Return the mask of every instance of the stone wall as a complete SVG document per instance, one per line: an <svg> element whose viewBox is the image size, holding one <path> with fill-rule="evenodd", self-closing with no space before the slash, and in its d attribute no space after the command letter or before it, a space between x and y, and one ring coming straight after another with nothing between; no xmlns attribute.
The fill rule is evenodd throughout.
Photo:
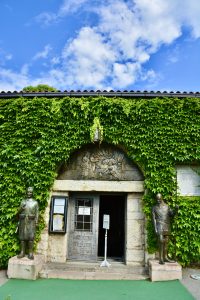
<svg viewBox="0 0 200 300"><path fill-rule="evenodd" d="M41 239L39 243L38 244L37 250L37 254L41 254L45 256L45 261L54 262L64 262L66 261L67 253L67 233L65 234L49 234L48 230L50 213L50 205L51 197L50 198L48 202L48 205L45 212L45 227L41 235ZM62 196L68 196L68 192L61 192L55 191L57 192L52 192L51 196L53 196L53 195Z"/></svg>
<svg viewBox="0 0 200 300"><path fill-rule="evenodd" d="M144 265L145 261L145 233L144 229L145 227L145 223L144 214L142 210L142 204L141 197L142 199L142 194L138 193L129 193L127 197L127 202L126 225L126 264L131 265Z"/></svg>

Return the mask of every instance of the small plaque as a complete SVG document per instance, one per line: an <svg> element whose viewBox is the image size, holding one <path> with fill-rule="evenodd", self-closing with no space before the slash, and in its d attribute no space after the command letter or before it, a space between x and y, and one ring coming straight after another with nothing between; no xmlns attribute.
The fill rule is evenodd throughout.
<svg viewBox="0 0 200 300"><path fill-rule="evenodd" d="M110 215L103 215L103 228L105 229L109 229L110 223Z"/></svg>

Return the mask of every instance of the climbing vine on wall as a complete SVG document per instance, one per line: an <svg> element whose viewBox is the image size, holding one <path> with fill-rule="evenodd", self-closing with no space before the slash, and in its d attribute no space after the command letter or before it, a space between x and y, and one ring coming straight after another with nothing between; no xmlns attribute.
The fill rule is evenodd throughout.
<svg viewBox="0 0 200 300"><path fill-rule="evenodd" d="M0 104L0 227L0 267L6 266L8 259L17 253L19 246L16 230L17 224L16 213L27 186L32 185L35 191L34 196L38 200L40 208L40 227L37 234L38 241L43 225L42 216L46 206L50 189L56 176L59 165L64 161L68 160L72 152L91 142L90 131L96 117L101 121L104 142L122 146L129 157L141 167L144 172L146 192L144 198L144 210L147 216L148 246L150 252L156 251L156 243L151 221L151 208L154 203L154 194L160 191L168 203L173 207L177 203L176 193L175 164L199 162L200 158L200 99L190 98L178 99L174 98L128 99L99 97L75 98L40 98L33 98L1 99ZM194 214L199 204L199 198L194 201L187 202L188 210L182 204L179 215L183 214L187 224L188 231L184 231L182 225L173 228L173 234L179 236L176 240L177 255L179 260L184 264L200 260L200 234L193 236L187 246L189 250L183 250L190 234L194 229L199 231L199 215L191 220L189 215ZM172 253L175 244L171 243Z"/></svg>

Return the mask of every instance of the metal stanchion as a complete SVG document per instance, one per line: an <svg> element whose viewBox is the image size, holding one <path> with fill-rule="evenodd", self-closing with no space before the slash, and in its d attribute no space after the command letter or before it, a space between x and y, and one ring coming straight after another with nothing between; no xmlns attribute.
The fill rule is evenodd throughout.
<svg viewBox="0 0 200 300"><path fill-rule="evenodd" d="M107 261L107 229L109 229L109 225L110 221L109 217L111 216L108 215L104 215L103 218L103 227L105 230L105 238L104 253L104 260L100 265L100 267L110 267L111 264Z"/></svg>

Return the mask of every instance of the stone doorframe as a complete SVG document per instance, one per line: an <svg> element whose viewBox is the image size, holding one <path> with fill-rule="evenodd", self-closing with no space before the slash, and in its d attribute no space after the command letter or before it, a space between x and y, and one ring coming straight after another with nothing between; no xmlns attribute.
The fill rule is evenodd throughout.
<svg viewBox="0 0 200 300"><path fill-rule="evenodd" d="M52 195L68 196L70 192L93 192L126 193L127 195L127 199L125 217L125 263L128 265L136 265L140 266L146 264L148 257L146 250L145 217L142 208L142 196L144 192L144 188L143 181L98 181L86 180L88 181L80 180L55 180L51 194ZM68 234L49 234L48 230L50 207L50 197L47 209L46 207L45 218L46 226L41 235L41 239L37 248L37 253L44 255L46 261L55 262L66 262L68 256L67 252L68 248L67 244L68 242ZM69 221L69 210L68 212L68 223ZM67 224L67 229L69 228L69 224Z"/></svg>

